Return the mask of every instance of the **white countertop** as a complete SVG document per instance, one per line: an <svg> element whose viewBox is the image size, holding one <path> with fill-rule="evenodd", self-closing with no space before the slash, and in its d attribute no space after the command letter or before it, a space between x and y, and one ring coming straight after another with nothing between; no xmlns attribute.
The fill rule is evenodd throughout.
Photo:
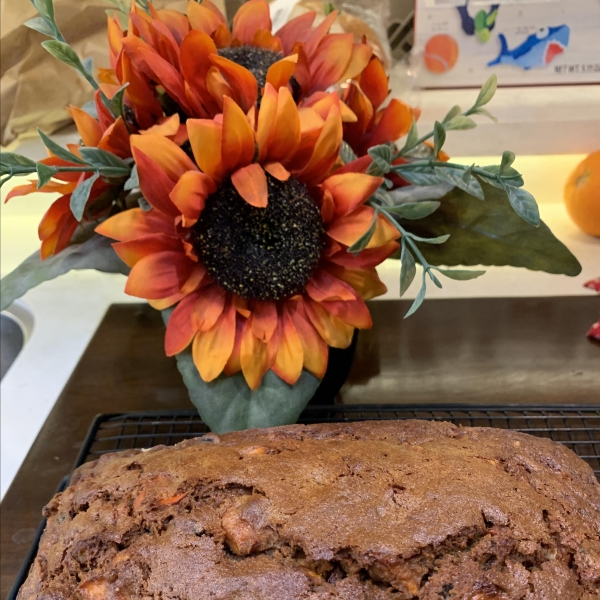
<svg viewBox="0 0 600 600"><path fill-rule="evenodd" d="M108 275L95 272L72 272L28 292L22 301L34 315L35 322L31 337L0 385L1 413L1 492L3 496L111 302L140 302L123 294L124 278L118 275ZM547 296L591 294L581 286L587 280L600 274L600 238L593 238L582 233L571 223L562 204L562 189L569 172L582 159L583 155L519 156L515 165L524 175L527 187L538 200L542 217L554 232L571 250L583 265L583 273L575 278L508 268L489 268L485 276L472 281L460 282L443 279L443 290L429 285L428 298ZM0 272L4 276L39 247L37 226L51 199L46 194L35 194L14 200L1 208L1 251ZM382 300L397 298L399 273L397 261L387 261L378 269L389 290ZM465 157L454 160L470 164L475 161L481 165L495 163L497 158L479 157ZM27 155L40 157L40 147L30 143L26 145ZM419 289L416 281L405 296L413 299ZM23 183L16 180L2 190L2 202L11 185Z"/></svg>

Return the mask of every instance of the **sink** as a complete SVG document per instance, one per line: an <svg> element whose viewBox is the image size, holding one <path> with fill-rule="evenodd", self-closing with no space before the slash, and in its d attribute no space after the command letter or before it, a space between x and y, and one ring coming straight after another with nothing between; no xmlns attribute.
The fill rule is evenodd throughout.
<svg viewBox="0 0 600 600"><path fill-rule="evenodd" d="M18 301L0 314L0 380L2 380L18 356L32 332L34 320L32 314L22 302Z"/></svg>

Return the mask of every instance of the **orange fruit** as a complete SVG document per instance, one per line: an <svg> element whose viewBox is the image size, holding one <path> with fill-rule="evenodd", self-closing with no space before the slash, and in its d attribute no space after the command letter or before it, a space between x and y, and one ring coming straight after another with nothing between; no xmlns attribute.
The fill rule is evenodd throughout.
<svg viewBox="0 0 600 600"><path fill-rule="evenodd" d="M581 162L570 175L564 190L564 201L570 217L581 230L591 235L600 236L600 150L592 153Z"/></svg>
<svg viewBox="0 0 600 600"><path fill-rule="evenodd" d="M459 50L457 42L450 35L442 34L432 36L427 42L424 51L424 60L426 68L431 72L436 74L440 74L450 70L454 67L458 58Z"/></svg>

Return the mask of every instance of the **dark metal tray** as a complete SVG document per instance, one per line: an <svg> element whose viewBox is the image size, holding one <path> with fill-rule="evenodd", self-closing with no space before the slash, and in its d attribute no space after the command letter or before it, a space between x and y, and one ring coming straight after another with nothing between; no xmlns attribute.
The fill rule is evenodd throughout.
<svg viewBox="0 0 600 600"><path fill-rule="evenodd" d="M512 430L548 438L566 445L591 466L600 481L600 405L558 405L504 406L428 404L424 405L344 405L310 406L300 416L298 423L343 422L391 419L420 419L451 422L463 426L492 427ZM106 453L135 448L145 448L160 444L171 445L189 438L203 435L210 431L194 410L166 410L131 412L116 414L100 414L93 421L75 464L75 468ZM24 582L35 557L45 522L42 522L25 561L7 600L15 600L20 587ZM57 491L65 489L70 479L66 476Z"/></svg>

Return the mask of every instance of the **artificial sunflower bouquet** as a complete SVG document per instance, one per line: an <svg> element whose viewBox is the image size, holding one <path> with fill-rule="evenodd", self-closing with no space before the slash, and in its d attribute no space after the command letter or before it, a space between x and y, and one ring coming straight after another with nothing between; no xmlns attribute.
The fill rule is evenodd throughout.
<svg viewBox="0 0 600 600"><path fill-rule="evenodd" d="M330 348L348 348L355 330L372 327L367 301L386 292L375 267L390 257L398 259L401 296L421 269L422 287L406 316L416 311L425 297L427 280L441 288L440 276L465 281L485 272L463 268L480 265L509 265L567 275L579 274L580 264L541 221L535 199L524 189L522 176L513 168L514 154L505 151L498 165L479 167L452 163L442 149L448 131L475 128L474 115L492 117L485 107L495 94L496 78L488 79L468 111L455 105L430 133L418 135L418 111L390 95L385 66L366 41L345 33L330 33L339 13L329 3L320 22L308 11L274 32L266 0L248 0L229 23L212 1L188 2L187 13L156 9L146 0L139 0L127 11L118 0L108 19L109 67L97 69L77 56L62 35L54 17L52 0L32 0L40 15L25 24L51 38L42 43L46 50L78 71L94 88L94 100L84 107L69 107L82 142L64 148L39 131L50 156L37 162L8 151L1 156L2 185L16 176L36 174L37 178L12 188L6 200L34 192L58 194L38 226L42 249L2 280L2 309L35 285L77 268L126 273L125 291L162 311L166 325L165 352L175 357L192 399L205 421L216 431L294 422L325 376Z"/></svg>

